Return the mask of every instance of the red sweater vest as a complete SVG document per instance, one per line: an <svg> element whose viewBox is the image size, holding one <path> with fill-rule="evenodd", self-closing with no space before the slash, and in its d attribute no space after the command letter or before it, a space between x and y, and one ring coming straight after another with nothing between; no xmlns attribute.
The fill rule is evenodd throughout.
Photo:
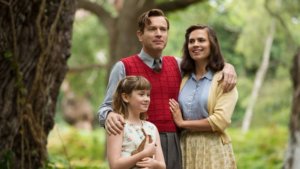
<svg viewBox="0 0 300 169"><path fill-rule="evenodd" d="M159 132L176 132L176 126L173 120L172 115L169 109L169 99L173 98L177 100L178 96L180 83L181 81L181 77L177 62L175 58L170 56L164 56L162 62L162 70L158 73L153 70L146 65L137 55L134 55L129 57L121 59L125 67L126 75L139 75L143 76L148 79L151 84L151 89L150 96L151 100L150 105L148 111L148 120L157 126Z"/></svg>

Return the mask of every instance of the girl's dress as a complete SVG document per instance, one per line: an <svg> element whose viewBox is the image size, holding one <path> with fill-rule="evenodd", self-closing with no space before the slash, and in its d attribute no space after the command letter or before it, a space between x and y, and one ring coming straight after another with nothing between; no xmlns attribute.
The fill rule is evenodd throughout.
<svg viewBox="0 0 300 169"><path fill-rule="evenodd" d="M155 141L156 141L156 133L157 129L155 125L153 123L146 121L142 120L142 125L134 125L126 122L124 128L123 141L122 145L122 149L121 156L124 157L131 156L131 152L137 149L137 148L145 137L142 131L142 127L143 128L146 134L151 136L152 140Z"/></svg>

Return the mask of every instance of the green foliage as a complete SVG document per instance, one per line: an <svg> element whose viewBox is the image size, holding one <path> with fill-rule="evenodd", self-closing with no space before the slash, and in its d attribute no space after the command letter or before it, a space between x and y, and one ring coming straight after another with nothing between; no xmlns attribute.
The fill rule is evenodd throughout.
<svg viewBox="0 0 300 169"><path fill-rule="evenodd" d="M69 168L69 167L86 169L95 168L99 168L99 166L106 167L107 165L105 161L105 134L103 129L99 129L92 131L86 131L76 130L76 129L66 125L56 125L55 127L49 135L48 144L49 160L48 158L47 168Z"/></svg>
<svg viewBox="0 0 300 169"><path fill-rule="evenodd" d="M287 127L283 127L279 125L274 125L274 126L259 128L250 130L247 134L243 135L239 129L230 129L229 133L232 138L232 142L236 159L238 166L237 168L246 169L260 169L264 168L273 169L281 168L283 164L284 150L285 152L288 135Z"/></svg>
<svg viewBox="0 0 300 169"><path fill-rule="evenodd" d="M10 59L11 59L13 55L11 51L5 51L4 55L3 55L5 59L9 60Z"/></svg>
<svg viewBox="0 0 300 169"><path fill-rule="evenodd" d="M264 47L267 35L270 29L270 25L271 19L268 14L265 10L262 1L256 0L257 1L252 1L251 4L252 8L244 9L240 9L240 13L243 13L242 10L247 10L248 14L244 16L243 20L246 20L241 33L239 36L238 42L236 47L236 51L244 56L244 60L247 68L255 68L255 69L260 65ZM245 3L250 3L247 1L242 1ZM246 8L249 5L245 5ZM252 3L256 3L255 5Z"/></svg>
<svg viewBox="0 0 300 169"><path fill-rule="evenodd" d="M252 80L242 75L238 75L241 77L239 77L237 87L239 95L238 101L236 105L235 110L232 117L232 125L236 127L239 126L241 126L246 109L248 101L248 99L252 89Z"/></svg>
<svg viewBox="0 0 300 169"><path fill-rule="evenodd" d="M208 16L214 12L212 6L209 5L209 2L205 2L194 5L193 5L185 10L180 11L173 13L168 14L168 17L170 21L170 25L169 36L168 44L164 52L165 55L171 55L179 57L181 57L182 53L182 46L183 46L185 30L191 25L194 24L204 24L208 22L209 18Z"/></svg>
<svg viewBox="0 0 300 169"><path fill-rule="evenodd" d="M8 169L12 168L13 164L12 163L12 159L15 154L10 150L5 151L7 152L3 152L2 160L1 158L0 161L0 168L3 169Z"/></svg>
<svg viewBox="0 0 300 169"><path fill-rule="evenodd" d="M269 79L266 80L264 85L261 91L254 110L254 115L253 120L255 123L255 127L259 127L267 125L273 125L278 124L283 125L287 125L288 123L289 116L291 111L290 106L291 108L292 98L291 83L289 79L290 78L286 78L281 80Z"/></svg>
<svg viewBox="0 0 300 169"><path fill-rule="evenodd" d="M94 169L99 168L108 169L108 165L104 155L105 149L105 137L104 130L100 129L90 132L79 131L69 127L60 125L59 127L56 126L54 130L50 133L48 146L49 154L49 158L46 169L56 169L69 168L71 167L75 169ZM235 155L237 161L238 167L244 169L279 168L281 167L288 136L287 126L283 127L279 125L273 125L259 128L252 129L245 135L241 134L241 130L236 128L229 128L228 131L231 137Z"/></svg>
<svg viewBox="0 0 300 169"><path fill-rule="evenodd" d="M107 31L105 29L99 22L98 18L97 17L86 12L77 12L78 17L75 19L73 27L72 46L72 57L68 60L68 64L70 67L87 65L88 64L94 64L98 62L97 58L96 56L97 52L101 51L105 54L107 53L108 43ZM98 37L96 38L93 37Z"/></svg>
<svg viewBox="0 0 300 169"><path fill-rule="evenodd" d="M75 19L74 26L72 44L72 56L68 61L68 65L72 68L76 67L79 68L83 66L90 66L102 63L106 63L107 57L109 40L107 34L107 32L96 16L92 15L89 13L80 11L78 15L77 19ZM80 97L83 96L88 98L91 102L93 106L95 112L99 104L99 101L103 98L106 87L106 70L102 70L94 68L89 69L78 73L67 73L66 79L70 82L71 88L75 93L75 95Z"/></svg>
<svg viewBox="0 0 300 169"><path fill-rule="evenodd" d="M105 93L106 77L106 71L102 71L97 69L96 70L92 70L81 72L83 73L75 74L68 74L67 77L71 85L72 90L78 95L76 96L84 96L88 98L91 102L93 106L93 107L97 107L99 105L99 101L102 100L103 97Z"/></svg>

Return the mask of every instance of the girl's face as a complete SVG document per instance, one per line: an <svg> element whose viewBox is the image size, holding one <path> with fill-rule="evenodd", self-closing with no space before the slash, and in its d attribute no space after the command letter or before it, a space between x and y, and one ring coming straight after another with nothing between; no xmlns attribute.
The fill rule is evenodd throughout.
<svg viewBox="0 0 300 169"><path fill-rule="evenodd" d="M196 61L207 61L210 54L210 44L207 31L204 29L197 29L193 31L192 31L189 36L188 45L189 53L192 59Z"/></svg>
<svg viewBox="0 0 300 169"><path fill-rule="evenodd" d="M127 96L123 97L124 101L128 103L128 111L130 112L134 112L138 114L138 115L143 112L146 112L148 109L150 102L150 91L148 90L133 90L133 92L129 95L125 95Z"/></svg>

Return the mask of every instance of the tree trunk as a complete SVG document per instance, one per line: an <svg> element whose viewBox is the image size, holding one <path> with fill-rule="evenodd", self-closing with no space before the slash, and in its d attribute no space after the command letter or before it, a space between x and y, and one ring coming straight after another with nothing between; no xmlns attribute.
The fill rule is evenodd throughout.
<svg viewBox="0 0 300 169"><path fill-rule="evenodd" d="M137 29L137 19L141 13L154 7L154 0L131 0L129 1L124 1L123 6L120 11L119 17L115 19L114 26L109 30L110 40L110 55L108 69L109 71L115 62L116 63L119 59L139 52L141 48L141 44L138 40L136 33ZM131 7L135 6L135 8Z"/></svg>
<svg viewBox="0 0 300 169"><path fill-rule="evenodd" d="M266 40L262 62L256 74L256 75L254 83L254 88L253 86L251 97L248 105L246 111L243 121L242 128L242 132L245 133L249 130L250 125L253 113L253 111L257 98L263 82L264 81L264 77L267 71L269 63L269 59L271 54L271 48L272 46L275 29L275 22L273 18L271 25L270 30L270 31Z"/></svg>
<svg viewBox="0 0 300 169"><path fill-rule="evenodd" d="M71 0L52 1L52 0L33 1L29 0L4 0L0 2L0 108L0 168L31 169L43 168L47 157L47 137L54 124L54 117L57 98L60 86L63 80L67 70L67 66L66 61L70 55L71 37L72 27L75 10L75 2Z"/></svg>
<svg viewBox="0 0 300 169"><path fill-rule="evenodd" d="M300 52L300 47L294 57L293 66L291 73L293 84L294 91L293 93L292 112L290 118L290 125L289 127L290 131L290 135L289 142L286 154L285 156L284 169L299 169L300 167L300 163L299 159L300 155L300 103Z"/></svg>

